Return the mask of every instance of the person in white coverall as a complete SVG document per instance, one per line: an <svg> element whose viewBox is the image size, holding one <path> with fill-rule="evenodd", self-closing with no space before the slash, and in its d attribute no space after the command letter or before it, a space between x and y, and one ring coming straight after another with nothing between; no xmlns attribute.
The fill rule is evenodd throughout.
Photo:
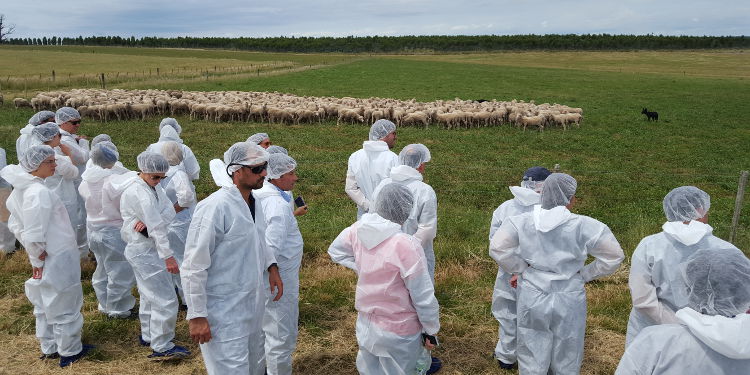
<svg viewBox="0 0 750 375"><path fill-rule="evenodd" d="M395 144L397 138L396 133L396 125L392 122L381 118L372 125L369 134L369 140L363 143L363 148L353 153L349 158L345 186L345 191L356 204L358 209L357 214L358 219L369 210L374 190L382 180L389 176L391 169L398 165L398 156L390 150Z"/></svg>
<svg viewBox="0 0 750 375"><path fill-rule="evenodd" d="M685 281L678 266L685 262L687 258L700 249L742 253L735 246L713 235L711 226L707 224L710 205L710 195L693 186L683 186L670 191L663 200L663 207L667 221L662 227L662 232L646 237L639 244L632 255L629 283L633 305L627 327L626 345L632 342L642 329L650 325L674 323L678 322L675 313L689 304Z"/></svg>
<svg viewBox="0 0 750 375"><path fill-rule="evenodd" d="M293 189L298 179L296 172L297 162L285 154L270 154L268 164L266 181L261 189L252 191L257 203L261 205L266 226L264 234L266 247L274 253L281 279L284 283L284 296L275 302L270 295L266 300L263 321L263 329L265 337L265 352L268 375L292 374L292 355L296 347L298 331L299 273L303 252L303 239L290 203L294 199L287 192Z"/></svg>
<svg viewBox="0 0 750 375"><path fill-rule="evenodd" d="M181 145L183 156L183 166L187 174L191 181L198 180L200 173L200 166L193 152L183 141L179 136L181 134L182 128L181 127L174 118L164 118L159 125L160 133L160 137L157 143L152 144L147 147L146 151L157 153L161 153L161 149L165 142L172 141L176 142Z"/></svg>
<svg viewBox="0 0 750 375"><path fill-rule="evenodd" d="M7 209L6 202L12 191L12 186L6 181L0 177L0 254L10 254L15 252L15 243L16 239L12 232L9 230L7 225L10 213ZM4 149L0 148L0 170L6 167L7 164L6 153Z"/></svg>
<svg viewBox="0 0 750 375"><path fill-rule="evenodd" d="M650 374L673 375L738 375L750 373L750 286L750 260L741 253L710 248L710 244L691 255L684 264L678 265L687 286L688 305L676 312L676 322L645 327L627 348L616 371L616 375L642 375Z"/></svg>
<svg viewBox="0 0 750 375"><path fill-rule="evenodd" d="M402 227L402 231L407 234L412 235L419 240L424 251L431 279L434 284L435 272L435 258L433 243L437 230L437 199L434 190L427 184L422 181L427 162L431 161L431 155L428 148L421 144L410 144L403 148L398 157L398 165L390 169L390 177L383 179L373 192L373 199L377 199L380 189L387 184L394 182L407 186L414 197L414 204L408 218Z"/></svg>
<svg viewBox="0 0 750 375"><path fill-rule="evenodd" d="M188 307L187 317L191 339L200 346L208 374L264 375L262 320L266 296L263 278L264 270L268 270L270 291L276 293L276 300L281 299L284 293L282 281L272 253L268 252L258 231L249 204L252 189L257 189L262 186L266 172L268 155L261 147L245 142L239 142L231 146L224 154L224 162L216 159L209 163L214 182L221 188L197 204L189 229L181 272L182 283Z"/></svg>
<svg viewBox="0 0 750 375"><path fill-rule="evenodd" d="M517 358L516 354L517 320L516 310L517 288L513 288L510 283L511 274L505 272L499 267L493 291L492 302L492 314L499 323L499 338L494 351L494 356L501 368L506 369L512 369L516 367ZM520 186L514 186L508 187L514 198L504 202L493 212L490 230L489 239L491 240L494 234L504 221L509 217L533 211L534 206L540 204L540 194L544 181L550 174L549 170L538 166L527 169L524 173Z"/></svg>
<svg viewBox="0 0 750 375"><path fill-rule="evenodd" d="M184 158L181 145L173 141L166 141L160 150L169 163L170 167L166 174L166 178L161 181L167 195L174 207L176 215L173 221L169 224L168 235L170 246L178 263L181 264L183 259L186 237L194 209L197 202L195 188L192 182L186 173L183 162ZM185 300L180 280L180 274L174 274L173 278L179 294L185 305Z"/></svg>
<svg viewBox="0 0 750 375"><path fill-rule="evenodd" d="M65 207L55 193L44 185L43 180L53 175L55 170L55 151L45 144L28 147L18 165L9 165L0 172L0 176L13 185L14 189L7 202L10 213L9 227L25 248L33 269L32 277L25 282L25 292L29 300L33 304L36 321L36 335L40 342L43 359L60 357L60 366L65 367L84 356L92 347L81 344L81 334L83 323L81 311L83 299L80 278L80 263L74 234Z"/></svg>
<svg viewBox="0 0 750 375"><path fill-rule="evenodd" d="M420 241L402 232L401 227L411 212L414 199L408 188L401 184L392 183L383 187L373 205L371 213L364 214L361 219L341 232L330 246L328 252L333 261L355 271L358 277L355 298L355 307L358 313L356 332L359 349L356 362L359 374L411 375L417 373L424 374L424 368L417 370L418 360L423 359L423 344L428 350L434 347L430 341L423 341L423 333L434 339L440 327L438 302L434 295L434 290Z"/></svg>
<svg viewBox="0 0 750 375"><path fill-rule="evenodd" d="M35 114L28 120L28 124L20 130L20 135L16 141L16 147L17 159L20 160L22 155L29 146L29 144L31 133L34 127L49 122L55 122L55 112L44 110Z"/></svg>
<svg viewBox="0 0 750 375"><path fill-rule="evenodd" d="M586 320L586 299L584 283L614 273L624 258L623 251L609 228L604 224L590 217L570 213L569 208L573 205L577 184L576 180L567 174L553 173L545 181L541 195L541 204L531 212L507 218L498 229L490 242L490 254L505 272L514 274L510 281L517 284L517 354L520 373L533 375L556 374L578 374L582 363ZM591 263L585 264L589 255L595 258Z"/></svg>
<svg viewBox="0 0 750 375"><path fill-rule="evenodd" d="M159 182L164 179L170 165L162 155L146 151L138 155L137 162L141 172L125 189L120 198L120 207L123 223L121 231L122 239L126 242L125 257L133 268L140 297L140 305L139 314L141 326L141 339L143 343L149 343L153 351L149 358L182 358L189 355L188 350L173 343L178 306L177 299L171 275L179 272L179 268L167 241L168 226L175 216L175 210Z"/></svg>
<svg viewBox="0 0 750 375"><path fill-rule="evenodd" d="M104 197L104 187L111 176L126 174L128 170L116 164L119 158L119 154L115 145L107 141L102 141L93 146L90 153L90 160L93 164L87 168L82 177L82 182L78 189L85 202L87 211L87 232L89 239L89 247L97 259L96 269L92 276L92 285L98 300L98 310L112 318L128 318L132 315L131 310L135 304L135 299L132 294L131 290L136 281L132 268L125 258L124 253L126 244L122 239L120 233L122 225L122 219L119 213L119 194L117 198L117 208L112 209L113 199Z"/></svg>

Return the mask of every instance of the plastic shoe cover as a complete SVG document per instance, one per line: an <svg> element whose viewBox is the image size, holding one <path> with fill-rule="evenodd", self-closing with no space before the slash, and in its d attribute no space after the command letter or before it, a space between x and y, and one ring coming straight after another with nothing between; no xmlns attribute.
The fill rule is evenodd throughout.
<svg viewBox="0 0 750 375"><path fill-rule="evenodd" d="M153 352L148 358L168 360L169 359L180 359L188 357L191 353L185 348L180 346L175 345L174 347L168 350L161 352Z"/></svg>
<svg viewBox="0 0 750 375"><path fill-rule="evenodd" d="M436 357L432 357L432 362L430 367L426 374L429 375L437 373L442 367L442 363L440 359Z"/></svg>
<svg viewBox="0 0 750 375"><path fill-rule="evenodd" d="M516 363L509 364L501 361L501 360L498 359L497 361L500 368L503 369L508 370L512 370L516 368Z"/></svg>
<svg viewBox="0 0 750 375"><path fill-rule="evenodd" d="M57 359L60 357L58 353L56 351L55 353L49 354L45 354L43 353L39 358L40 360L53 359Z"/></svg>
<svg viewBox="0 0 750 375"><path fill-rule="evenodd" d="M77 354L70 356L60 356L60 362L59 364L61 368L67 367L73 363L78 361L91 351L95 347L92 345L86 345L84 344L81 351Z"/></svg>

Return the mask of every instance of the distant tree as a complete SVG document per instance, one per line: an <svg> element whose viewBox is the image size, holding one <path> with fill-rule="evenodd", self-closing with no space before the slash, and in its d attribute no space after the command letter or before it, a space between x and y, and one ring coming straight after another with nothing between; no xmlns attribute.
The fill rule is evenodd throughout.
<svg viewBox="0 0 750 375"><path fill-rule="evenodd" d="M6 42L8 38L8 34L9 35L13 33L15 29L15 25L10 24L10 25L6 22L4 14L0 14L0 44Z"/></svg>

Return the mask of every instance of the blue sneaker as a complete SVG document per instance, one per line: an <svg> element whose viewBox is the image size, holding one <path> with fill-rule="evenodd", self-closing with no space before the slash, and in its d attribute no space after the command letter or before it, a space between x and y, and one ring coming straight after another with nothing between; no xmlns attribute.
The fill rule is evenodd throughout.
<svg viewBox="0 0 750 375"><path fill-rule="evenodd" d="M60 356L60 360L59 364L61 368L67 367L73 363L78 361L91 351L95 347L92 345L82 345L81 351L77 354L70 356Z"/></svg>
<svg viewBox="0 0 750 375"><path fill-rule="evenodd" d="M428 375L434 374L438 372L442 367L442 363L440 359L436 357L432 357L432 362L430 367L426 373Z"/></svg>
<svg viewBox="0 0 750 375"><path fill-rule="evenodd" d="M146 347L150 346L150 342L144 341L142 335L139 335L138 339L139 341L139 345L145 347Z"/></svg>
<svg viewBox="0 0 750 375"><path fill-rule="evenodd" d="M155 351L147 357L158 360L177 360L185 358L192 354L185 348L180 346L175 345L174 347L168 350L161 352L157 352Z"/></svg>

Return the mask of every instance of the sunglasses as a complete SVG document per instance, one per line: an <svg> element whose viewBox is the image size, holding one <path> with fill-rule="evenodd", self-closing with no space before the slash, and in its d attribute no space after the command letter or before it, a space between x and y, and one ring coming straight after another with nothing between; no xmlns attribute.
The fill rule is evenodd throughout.
<svg viewBox="0 0 750 375"><path fill-rule="evenodd" d="M166 178L166 176L150 176L150 179L153 181L157 181L162 180Z"/></svg>
<svg viewBox="0 0 750 375"><path fill-rule="evenodd" d="M241 168L246 168L250 169L251 172L255 174L260 174L265 170L267 169L268 163L269 162L266 162L262 164L257 166L250 166L237 163L233 163L228 165L227 168L227 173L230 177L232 175L229 171L229 167L236 165L243 167Z"/></svg>
<svg viewBox="0 0 750 375"><path fill-rule="evenodd" d="M71 121L69 122L73 125L79 125L81 122L81 120L76 120L75 121Z"/></svg>

